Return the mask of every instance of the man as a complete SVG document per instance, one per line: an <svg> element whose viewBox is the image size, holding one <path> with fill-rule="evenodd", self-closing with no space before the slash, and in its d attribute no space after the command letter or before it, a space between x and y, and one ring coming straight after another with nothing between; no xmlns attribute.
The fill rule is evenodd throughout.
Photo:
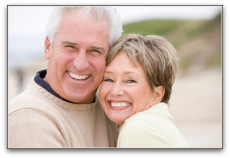
<svg viewBox="0 0 230 158"><path fill-rule="evenodd" d="M117 133L117 127L105 115L96 96L97 89L102 80L105 67L106 57L110 46L121 36L122 30L122 26L119 16L113 8L95 6L91 7L76 6L74 7L56 7L51 14L47 27L47 36L45 42L45 57L48 61L47 70L43 70L38 72L25 91L9 102L8 115L8 148L55 148L62 147L66 148L79 147L113 147L116 145Z"/></svg>

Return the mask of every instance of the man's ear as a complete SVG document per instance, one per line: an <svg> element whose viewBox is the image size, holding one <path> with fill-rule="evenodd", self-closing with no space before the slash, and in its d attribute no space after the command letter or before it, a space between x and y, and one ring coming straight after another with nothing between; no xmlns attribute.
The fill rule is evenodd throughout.
<svg viewBox="0 0 230 158"><path fill-rule="evenodd" d="M45 59L48 60L49 60L50 54L50 49L51 45L50 41L48 37L46 37L44 46L45 48L45 52L44 50L45 54Z"/></svg>
<svg viewBox="0 0 230 158"><path fill-rule="evenodd" d="M159 87L154 87L154 91L155 99L157 103L161 102L161 101L164 96L165 92L165 88L162 86L157 86Z"/></svg>

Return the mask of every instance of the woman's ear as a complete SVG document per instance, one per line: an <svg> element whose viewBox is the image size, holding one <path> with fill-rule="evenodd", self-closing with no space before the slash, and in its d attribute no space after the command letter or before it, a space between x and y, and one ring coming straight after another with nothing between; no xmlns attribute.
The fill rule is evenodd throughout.
<svg viewBox="0 0 230 158"><path fill-rule="evenodd" d="M48 37L46 37L44 46L45 48L45 52L44 50L45 54L45 59L48 60L49 60L50 54L50 45L51 47L50 41Z"/></svg>
<svg viewBox="0 0 230 158"><path fill-rule="evenodd" d="M157 103L161 102L161 101L164 96L165 92L165 88L162 86L157 86L159 87L154 87L154 91L155 99Z"/></svg>

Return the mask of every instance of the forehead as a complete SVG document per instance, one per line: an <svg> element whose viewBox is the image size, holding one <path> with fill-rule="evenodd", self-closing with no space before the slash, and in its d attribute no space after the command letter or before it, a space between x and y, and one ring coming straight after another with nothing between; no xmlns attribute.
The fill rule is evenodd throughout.
<svg viewBox="0 0 230 158"><path fill-rule="evenodd" d="M134 72L139 72L137 73L141 72L144 73L144 69L142 67L139 62L135 62L135 63L132 61L130 59L126 53L127 52L122 51L120 52L114 57L106 68L107 71L114 71L115 69L120 72L129 72L133 71Z"/></svg>
<svg viewBox="0 0 230 158"><path fill-rule="evenodd" d="M96 22L94 19L90 18L85 18L85 15L81 12L74 10L68 11L70 12L65 13L61 21L57 35L61 36L61 38L65 38L62 40L69 41L79 43L80 41L78 40L81 40L81 42L89 43L98 44L104 48L108 49L109 45L109 28L108 24L103 18L100 22Z"/></svg>
<svg viewBox="0 0 230 158"><path fill-rule="evenodd" d="M63 15L60 25L68 27L66 26L72 27L70 26L78 27L82 27L82 29L87 28L96 26L100 26L103 27L104 31L107 31L109 26L108 21L104 18L103 18L96 20L93 16L89 16L89 14L85 14L84 12L76 10L72 10L67 12Z"/></svg>

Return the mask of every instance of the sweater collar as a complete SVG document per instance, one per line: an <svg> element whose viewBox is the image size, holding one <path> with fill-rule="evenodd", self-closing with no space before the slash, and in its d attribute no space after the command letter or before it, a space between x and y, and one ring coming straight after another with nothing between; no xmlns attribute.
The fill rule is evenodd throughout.
<svg viewBox="0 0 230 158"><path fill-rule="evenodd" d="M75 104L74 103L70 101L65 99L56 93L44 79L45 75L46 76L47 71L45 68L44 70L38 71L35 76L34 79L35 82L50 93L60 99L67 102L71 103ZM96 97L93 102L93 103L96 102Z"/></svg>

